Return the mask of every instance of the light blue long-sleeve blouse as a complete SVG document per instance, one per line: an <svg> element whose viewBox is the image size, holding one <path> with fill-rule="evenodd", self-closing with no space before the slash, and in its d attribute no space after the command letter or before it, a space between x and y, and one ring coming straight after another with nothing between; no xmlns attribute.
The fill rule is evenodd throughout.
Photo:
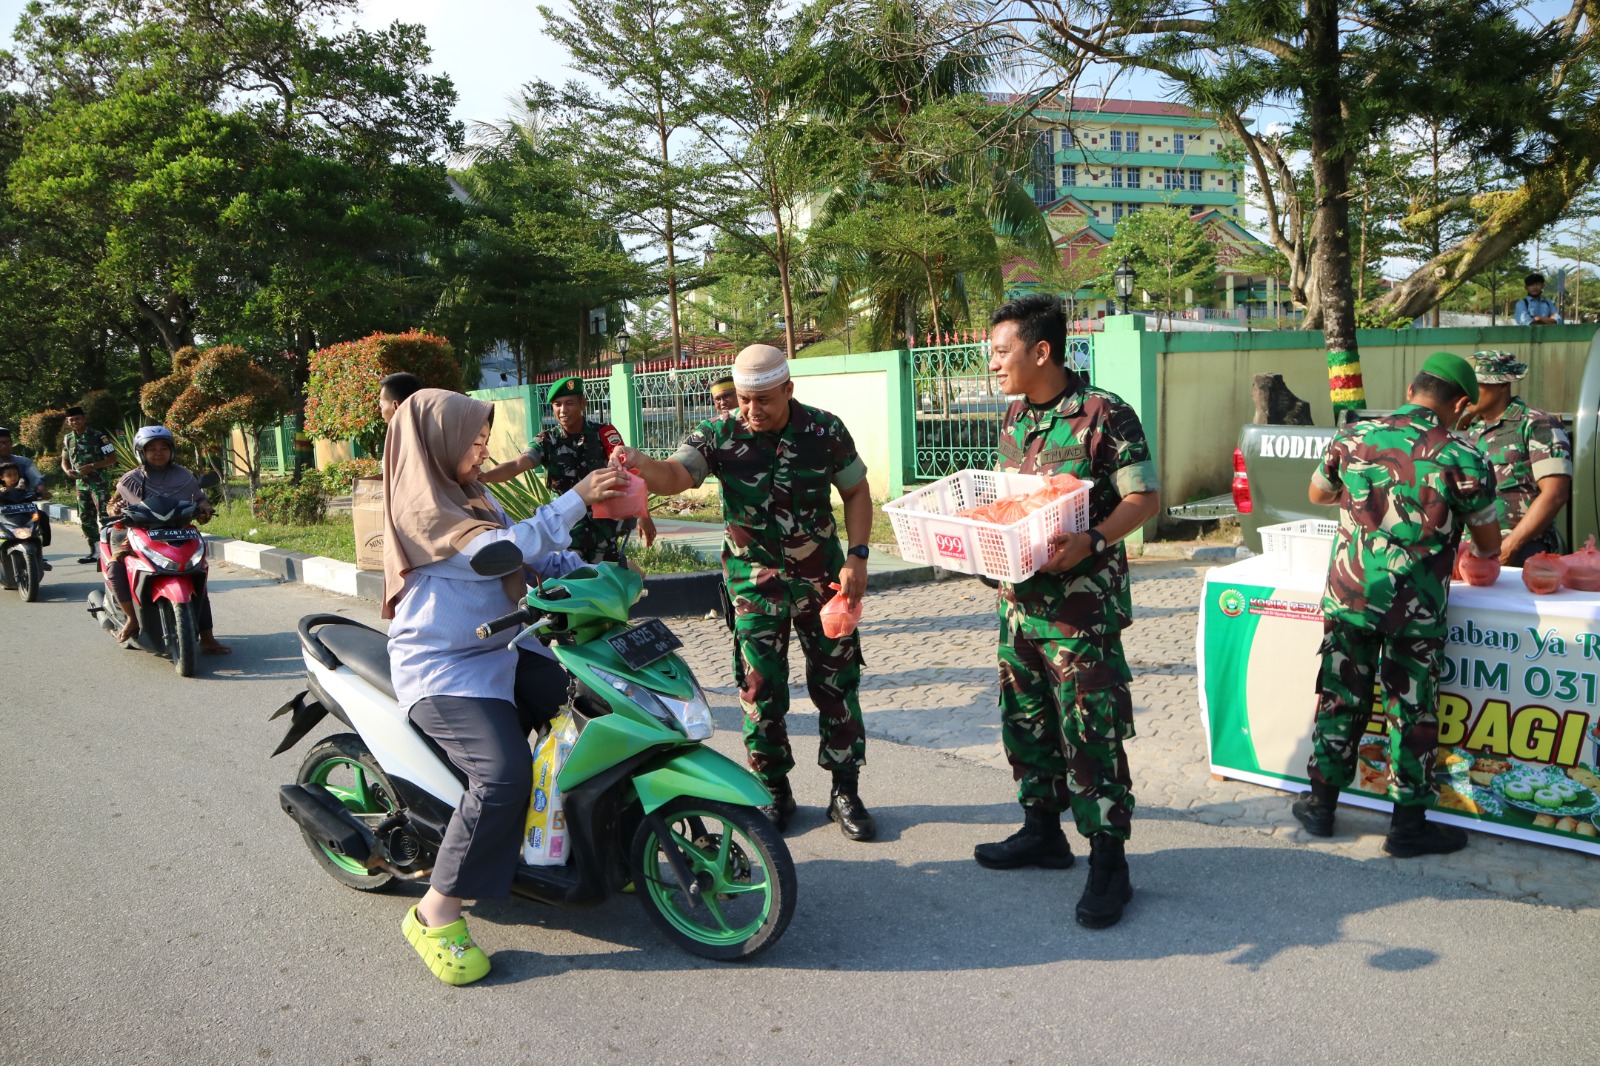
<svg viewBox="0 0 1600 1066"><path fill-rule="evenodd" d="M522 552L523 560L543 577L554 577L586 564L574 553L562 551L570 542L570 529L587 511L576 491L568 491L526 520L504 529L483 532L452 557L419 567L406 574L402 595L396 606L388 641L392 679L402 715L422 698L441 695L512 700L518 654L506 647L506 636L480 640L475 635L476 626L515 610L518 605L507 593L501 578L480 576L470 568L471 555L494 542L512 539Z"/></svg>

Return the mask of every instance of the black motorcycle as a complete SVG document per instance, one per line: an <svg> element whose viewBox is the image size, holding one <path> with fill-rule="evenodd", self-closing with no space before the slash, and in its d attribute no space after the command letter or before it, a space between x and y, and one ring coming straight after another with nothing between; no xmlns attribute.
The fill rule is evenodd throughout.
<svg viewBox="0 0 1600 1066"><path fill-rule="evenodd" d="M45 517L37 502L37 495L30 494L19 501L0 504L0 581L7 590L16 589L24 602L33 602L36 598L45 567L41 538Z"/></svg>

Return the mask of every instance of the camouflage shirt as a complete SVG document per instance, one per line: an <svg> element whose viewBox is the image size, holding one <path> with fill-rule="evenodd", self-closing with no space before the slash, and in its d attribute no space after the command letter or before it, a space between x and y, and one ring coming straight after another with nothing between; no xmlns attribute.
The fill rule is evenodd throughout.
<svg viewBox="0 0 1600 1066"><path fill-rule="evenodd" d="M710 475L719 478L726 529L722 554L731 596L747 608L770 614L786 614L794 597L815 594L835 579L845 560L832 512L832 489L849 490L862 482L867 470L846 427L835 415L791 400L789 423L778 432L753 432L741 416L709 419L695 427L673 457L687 469L697 487Z"/></svg>
<svg viewBox="0 0 1600 1066"><path fill-rule="evenodd" d="M63 439L62 453L74 469L79 471L83 480L101 482L109 485L111 476L109 468L92 471L85 470L89 465L100 462L115 454L115 445L105 433L92 427L86 427L82 434L68 432Z"/></svg>
<svg viewBox="0 0 1600 1066"><path fill-rule="evenodd" d="M1502 534L1508 533L1517 526L1538 494L1538 481L1546 476L1573 476L1574 466L1571 442L1559 419L1548 413L1528 407L1520 397L1514 397L1505 411L1493 425L1475 421L1469 429L1470 435L1494 470L1498 521Z"/></svg>
<svg viewBox="0 0 1600 1066"><path fill-rule="evenodd" d="M585 419L581 435L569 435L558 425L540 432L524 455L535 467L543 467L552 498L571 489L591 472L606 465L612 451L623 443L621 435L613 426ZM620 522L586 516L573 527L571 549L590 563L604 560L617 561L619 557L618 543Z"/></svg>
<svg viewBox="0 0 1600 1066"><path fill-rule="evenodd" d="M1472 445L1451 435L1425 407L1407 404L1388 417L1350 424L1336 432L1311 483L1325 491L1338 493L1341 518L1332 548L1329 573L1322 606L1325 616L1357 628L1413 637L1442 637L1446 630L1446 601L1455 552L1465 526L1495 523L1494 471Z"/></svg>
<svg viewBox="0 0 1600 1066"><path fill-rule="evenodd" d="M1092 386L1071 387L1056 403L1040 406L1023 400L1012 403L1002 421L996 469L1026 473L1066 473L1096 481L1090 497L1090 525L1103 521L1120 503L1125 495L1159 490L1158 475L1139 419L1132 407L1116 395ZM1017 585L1001 585L1001 617L1009 632L1036 637L1112 637L1131 623L1131 598L1126 551L1120 542L1100 556L1091 556L1061 575L1040 573Z"/></svg>

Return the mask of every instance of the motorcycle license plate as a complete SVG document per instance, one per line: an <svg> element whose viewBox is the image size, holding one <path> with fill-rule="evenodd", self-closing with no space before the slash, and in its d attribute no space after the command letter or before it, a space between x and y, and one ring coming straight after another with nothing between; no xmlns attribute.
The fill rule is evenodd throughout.
<svg viewBox="0 0 1600 1066"><path fill-rule="evenodd" d="M154 528L143 530L149 538L156 541L169 542L184 542L198 539L200 535L197 530L189 529L165 529Z"/></svg>
<svg viewBox="0 0 1600 1066"><path fill-rule="evenodd" d="M652 619L618 634L605 638L629 669L641 669L657 661L683 646L681 640L658 619Z"/></svg>

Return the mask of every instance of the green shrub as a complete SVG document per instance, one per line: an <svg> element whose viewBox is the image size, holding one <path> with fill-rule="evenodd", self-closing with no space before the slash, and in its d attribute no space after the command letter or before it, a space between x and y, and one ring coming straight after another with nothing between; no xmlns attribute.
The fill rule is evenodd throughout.
<svg viewBox="0 0 1600 1066"><path fill-rule="evenodd" d="M50 409L26 416L21 421L17 429L18 442L30 450L36 459L58 454L66 419L65 409Z"/></svg>
<svg viewBox="0 0 1600 1066"><path fill-rule="evenodd" d="M101 389L88 392L78 402L83 409L89 426L101 429L109 435L123 422L120 406L109 391Z"/></svg>
<svg viewBox="0 0 1600 1066"><path fill-rule="evenodd" d="M338 496L349 495L353 490L353 481L359 478L382 477L382 461L372 457L361 457L344 460L337 460L329 463L320 470L315 472L330 495Z"/></svg>
<svg viewBox="0 0 1600 1066"><path fill-rule="evenodd" d="M376 333L361 340L338 343L312 352L309 356L305 429L310 436L332 440L355 439L368 451L379 451L387 428L378 409L378 382L385 375L402 371L414 374L425 386L460 392L465 381L453 349L444 338L418 332L399 334Z"/></svg>
<svg viewBox="0 0 1600 1066"><path fill-rule="evenodd" d="M287 481L277 481L264 484L254 494L252 512L259 520L266 522L308 526L322 522L326 516L327 495L318 481L304 481L299 484Z"/></svg>

